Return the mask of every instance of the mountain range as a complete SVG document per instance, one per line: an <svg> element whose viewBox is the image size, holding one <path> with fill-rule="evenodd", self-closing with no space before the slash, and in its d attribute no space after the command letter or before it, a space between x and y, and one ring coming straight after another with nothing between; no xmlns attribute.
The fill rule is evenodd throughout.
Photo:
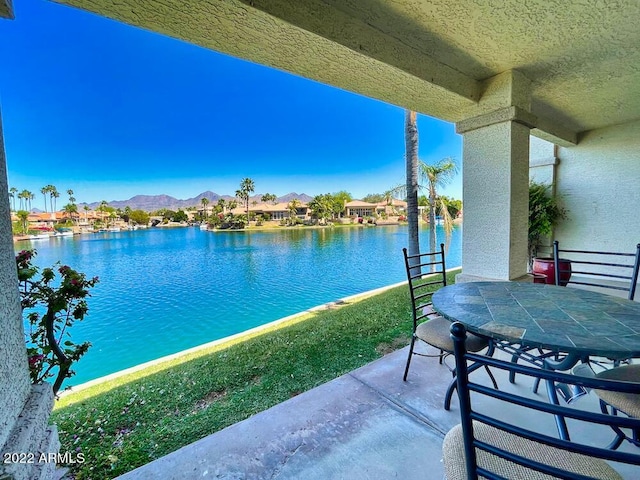
<svg viewBox="0 0 640 480"><path fill-rule="evenodd" d="M127 200L115 200L108 202L108 205L117 209L123 209L128 206L133 210L137 210L152 211L165 208L172 210L182 209L193 206L200 206L202 198L207 198L211 204L215 204L220 198L226 201L237 200L236 197L228 195L220 195L214 192L206 191L194 197L182 200L168 195L137 195ZM299 194L292 192L288 194L277 198L276 202L289 202L295 198L304 203L309 202L314 197L304 194ZM262 194L258 194L250 197L250 203L254 202L261 203ZM86 204L92 209L96 209L100 205L100 201Z"/></svg>

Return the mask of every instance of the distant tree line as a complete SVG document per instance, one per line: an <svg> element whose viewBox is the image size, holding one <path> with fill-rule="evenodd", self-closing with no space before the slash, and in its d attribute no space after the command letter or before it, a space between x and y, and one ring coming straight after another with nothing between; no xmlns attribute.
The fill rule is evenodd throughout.
<svg viewBox="0 0 640 480"><path fill-rule="evenodd" d="M109 226L120 220L131 225L148 225L151 216L161 217L161 222L188 222L190 217L186 212L190 211L195 212L192 216L196 222L205 222L215 228L242 229L253 221L258 225L271 217L267 214L257 215L250 211L251 195L255 190L255 182L247 177L241 180L235 200L227 201L221 198L210 208L210 200L204 197L200 199L202 210L198 212L196 206L175 210L165 208L150 212L139 209L133 210L128 206L123 209L111 207L104 199L95 210L101 214L99 219L94 222L96 227ZM308 204L312 217L322 224L341 218L345 214L346 204L354 199L348 191L339 192L316 195ZM13 209L19 219L14 228L19 233L27 233L29 212L35 196L32 192L13 187L8 190ZM66 190L69 200L62 210L66 218L59 225L72 225L81 219L73 189ZM56 212L56 202L60 195L55 185L45 185L40 191L44 200L45 212L50 208L51 212ZM369 203L391 203L394 197L399 191L397 187L381 193L372 193L365 196L362 200ZM438 195L437 201L446 207L451 217L455 218L462 207L462 201ZM301 205L300 200L294 198L286 205L290 216L282 221L289 225L298 224L297 212ZM266 193L260 196L261 202L275 204L277 198L276 194ZM428 207L430 203L427 195L421 195L418 200L418 205ZM245 213L240 215L231 212L241 204ZM87 219L90 208L85 204L83 208ZM16 211L16 201L19 207Z"/></svg>

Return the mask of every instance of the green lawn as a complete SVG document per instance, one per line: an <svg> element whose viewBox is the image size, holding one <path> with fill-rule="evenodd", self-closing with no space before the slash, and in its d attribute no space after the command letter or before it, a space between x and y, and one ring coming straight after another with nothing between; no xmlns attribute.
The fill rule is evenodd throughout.
<svg viewBox="0 0 640 480"><path fill-rule="evenodd" d="M352 370L408 343L411 331L411 309L407 286L402 286L331 309L323 309L295 319L283 325L240 341L211 348L65 396L57 402L51 421L58 425L62 452L83 452L86 463L69 466L78 479L97 479L110 478L126 472ZM451 273L450 282L455 282Z"/></svg>

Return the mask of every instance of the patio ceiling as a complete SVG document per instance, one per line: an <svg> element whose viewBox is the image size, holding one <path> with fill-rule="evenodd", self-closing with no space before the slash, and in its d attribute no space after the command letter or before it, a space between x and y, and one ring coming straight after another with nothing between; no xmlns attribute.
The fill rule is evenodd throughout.
<svg viewBox="0 0 640 480"><path fill-rule="evenodd" d="M640 119L640 3L635 0L604 1L598 0L505 0L498 2L475 0L295 0L231 0L204 2L200 0L56 0L130 24L158 32L215 50L287 71L453 122L483 114L495 108L488 102L477 102L483 97L485 80L510 70L518 70L531 81L531 111L537 118L535 134L562 144L575 142L580 132Z"/></svg>

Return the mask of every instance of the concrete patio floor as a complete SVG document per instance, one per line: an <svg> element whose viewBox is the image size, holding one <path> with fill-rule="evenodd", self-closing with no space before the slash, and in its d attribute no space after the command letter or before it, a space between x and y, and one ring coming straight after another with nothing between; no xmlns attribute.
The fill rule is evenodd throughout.
<svg viewBox="0 0 640 480"><path fill-rule="evenodd" d="M444 478L441 449L443 437L450 428L459 422L459 412L455 396L449 413L443 409L444 394L451 377L448 369L432 358L414 357L407 383L401 380L408 351L407 347L302 394L119 477L123 480L214 478L223 479L367 479L376 480L399 478L404 480ZM500 388L517 389L531 393L531 382L523 377L516 385L510 385L504 375L496 375ZM607 427L597 431L579 432L601 445L612 439L612 433ZM640 468L623 466L618 469L625 479L640 479ZM579 407L598 408L594 393L578 399ZM508 416L518 416L521 423L542 421L513 411ZM627 443L621 448L631 451L638 450ZM550 419L547 428L555 432L554 423ZM538 394L547 397L543 386ZM472 374L487 376L482 370Z"/></svg>

